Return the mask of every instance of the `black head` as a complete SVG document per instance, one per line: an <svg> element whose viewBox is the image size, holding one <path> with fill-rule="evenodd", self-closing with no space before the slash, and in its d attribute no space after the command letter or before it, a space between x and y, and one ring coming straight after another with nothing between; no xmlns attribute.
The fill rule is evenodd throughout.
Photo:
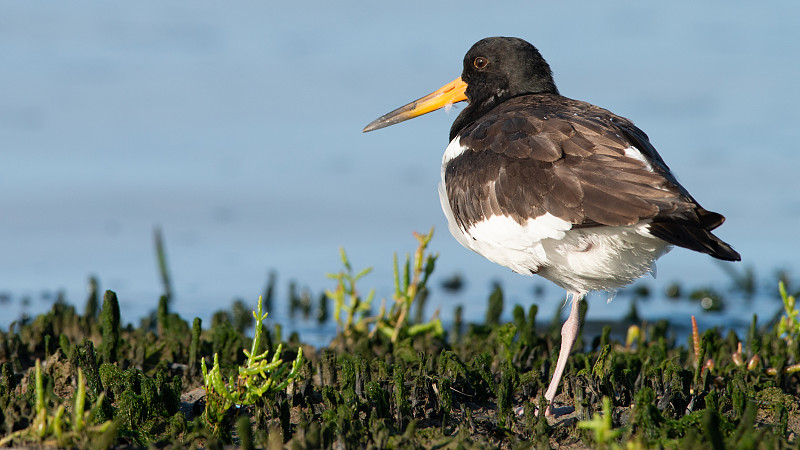
<svg viewBox="0 0 800 450"><path fill-rule="evenodd" d="M471 104L480 104L491 98L504 99L522 94L535 93L558 93L550 67L535 47L522 39L510 37L491 37L480 40L472 46L464 57L462 78L468 85L466 94Z"/></svg>
<svg viewBox="0 0 800 450"><path fill-rule="evenodd" d="M558 94L558 90L553 80L550 67L535 47L522 39L510 37L490 37L481 40L474 44L464 57L461 79L467 84L466 95L469 100L469 106L460 114L451 131L451 138L463 127L498 104L510 98L525 94L538 93Z"/></svg>
<svg viewBox="0 0 800 450"><path fill-rule="evenodd" d="M491 37L483 39L472 46L464 58L462 75L434 92L383 115L366 126L363 131L367 132L395 124L461 101L469 100L469 106L460 113L451 129L450 140L464 128L500 103L513 97L526 94L558 94L549 66L535 47L522 39L505 37Z"/></svg>

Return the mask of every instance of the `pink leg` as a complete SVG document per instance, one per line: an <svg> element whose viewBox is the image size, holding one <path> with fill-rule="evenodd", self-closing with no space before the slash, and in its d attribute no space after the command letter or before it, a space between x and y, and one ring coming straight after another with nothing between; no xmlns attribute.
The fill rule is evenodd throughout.
<svg viewBox="0 0 800 450"><path fill-rule="evenodd" d="M581 326L579 317L580 303L583 300L584 294L580 294L572 293L572 299L571 312L564 324L561 331L562 340L558 359L552 380L545 394L545 398L550 402L545 415L552 416L558 416L553 407L553 400L555 396L569 356L577 338Z"/></svg>

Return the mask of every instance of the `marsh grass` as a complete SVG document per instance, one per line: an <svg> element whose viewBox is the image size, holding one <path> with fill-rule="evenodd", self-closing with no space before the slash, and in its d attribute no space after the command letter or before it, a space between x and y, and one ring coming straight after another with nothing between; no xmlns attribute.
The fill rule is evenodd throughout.
<svg viewBox="0 0 800 450"><path fill-rule="evenodd" d="M510 323L502 320L506 299L501 285L496 286L487 300L487 317L482 323L465 323L459 313L452 329L446 331L436 315L426 320L414 312L436 288L430 284L436 258L427 251L433 232L415 235L416 248L402 260L395 255L392 295L375 311L374 289L363 290L371 270L355 271L345 252L341 251L343 269L330 277L334 284L327 294L333 305L332 314L318 314L316 321L333 317L339 327L329 346L317 349L303 344L301 336L284 337L280 324L265 325L263 303L274 303L275 276L271 274L266 297L253 312L254 334L247 336L249 309L241 302L217 312L205 330L201 319L187 320L170 310L171 289L163 237L157 232L157 257L165 292L138 327L121 325L117 294L108 290L101 298L95 277L83 316L61 299L50 311L0 332L0 445L66 447L182 448L236 446L247 448L699 448L794 448L800 431L800 316L787 276L772 296L783 301L783 313L759 328L755 319L746 332L695 326L685 343L680 343L674 326L664 321L609 323L580 337L577 349L570 357L556 403L576 408L574 413L554 420L535 415L559 349L558 326L537 323L537 306L513 306ZM692 290L674 284L667 296L703 299L712 291L723 307L732 297L724 285ZM758 286L752 271L743 271L733 283L745 298ZM641 300L656 294L641 288L633 294Z"/></svg>

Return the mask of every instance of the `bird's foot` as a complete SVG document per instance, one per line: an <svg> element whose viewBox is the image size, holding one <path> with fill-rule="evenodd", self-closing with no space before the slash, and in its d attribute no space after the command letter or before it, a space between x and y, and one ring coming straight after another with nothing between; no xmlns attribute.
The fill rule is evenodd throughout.
<svg viewBox="0 0 800 450"><path fill-rule="evenodd" d="M557 418L564 415L570 414L575 411L575 407L569 406L557 407L557 408L550 405L545 412L545 417L552 417Z"/></svg>
<svg viewBox="0 0 800 450"><path fill-rule="evenodd" d="M551 403L545 411L545 417L550 417L557 418L564 415L574 412L575 408L571 406L555 407ZM524 416L524 407L520 406L515 409L515 414L519 417ZM538 416L539 412L539 408L536 408L534 414Z"/></svg>

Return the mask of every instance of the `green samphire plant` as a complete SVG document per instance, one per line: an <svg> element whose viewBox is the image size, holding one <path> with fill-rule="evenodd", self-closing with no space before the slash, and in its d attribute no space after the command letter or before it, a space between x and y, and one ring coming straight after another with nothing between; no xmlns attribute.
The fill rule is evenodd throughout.
<svg viewBox="0 0 800 450"><path fill-rule="evenodd" d="M253 313L255 320L255 331L251 350L242 349L247 358L246 365L239 367L237 379L225 381L222 375L217 354L214 355L214 364L209 372L204 360L200 361L207 396L204 417L213 432L220 436L226 436L230 433L226 418L231 407L238 406L251 405L263 398L273 399L276 393L282 391L297 378L303 362L302 348L298 348L297 356L290 366L280 359L283 344L279 344L271 359L268 358L269 349L258 355L257 353L261 340L263 320L268 316L262 309L262 297L259 297L257 311Z"/></svg>
<svg viewBox="0 0 800 450"><path fill-rule="evenodd" d="M89 410L85 410L86 400L86 387L82 370L77 368L77 388L73 396L72 414L66 413L65 404L59 404L54 412L48 407L48 403L45 398L45 391L40 360L35 361L34 380L35 415L28 427L9 434L0 441L0 447L19 446L36 443L45 446L72 447L85 447L91 442L102 446L111 444L116 433L114 422L110 420L98 424L96 419L104 398L104 393L100 394Z"/></svg>
<svg viewBox="0 0 800 450"><path fill-rule="evenodd" d="M396 342L403 332L409 336L414 336L422 334L444 335L441 321L437 318L428 322L409 325L409 316L412 304L427 292L427 282L434 269L437 256L426 253L427 247L433 236L433 228L426 234L414 233L418 246L412 259L407 254L401 278L396 253L394 257L394 279L395 291L393 297L395 302L387 317L378 323L378 330L391 338L392 342Z"/></svg>
<svg viewBox="0 0 800 450"><path fill-rule="evenodd" d="M779 284L779 290L784 306L785 315L781 317L777 327L777 331L778 335L785 339L790 347L800 336L800 311L796 309L796 299L793 295L788 295L783 280Z"/></svg>
<svg viewBox="0 0 800 450"><path fill-rule="evenodd" d="M424 323L413 323L410 317L412 306L421 302L427 294L427 283L435 265L436 255L427 254L427 247L433 235L433 228L426 234L414 233L418 245L413 257L406 255L405 264L400 268L396 252L393 259L394 279L394 292L392 298L393 302L387 311L385 299L378 313L371 317L370 312L375 291L371 289L365 298L361 297L356 285L359 280L372 271L371 266L355 274L345 251L341 248L340 253L345 270L326 276L336 281L336 288L326 291L326 295L334 302L334 316L338 323L342 336L349 339L367 335L372 339L378 332L395 344L400 338L425 334L440 337L445 333L440 320L436 318ZM355 316L361 312L360 318Z"/></svg>
<svg viewBox="0 0 800 450"><path fill-rule="evenodd" d="M342 333L346 336L367 332L368 324L371 320L365 317L371 309L371 303L375 294L375 290L371 289L365 299L361 297L357 288L357 282L373 270L370 266L355 274L346 252L340 247L340 256L345 269L335 274L326 274L327 277L336 281L336 287L332 290L326 290L326 296L334 301L334 317L337 322ZM361 318L356 318L357 313L361 313Z"/></svg>

